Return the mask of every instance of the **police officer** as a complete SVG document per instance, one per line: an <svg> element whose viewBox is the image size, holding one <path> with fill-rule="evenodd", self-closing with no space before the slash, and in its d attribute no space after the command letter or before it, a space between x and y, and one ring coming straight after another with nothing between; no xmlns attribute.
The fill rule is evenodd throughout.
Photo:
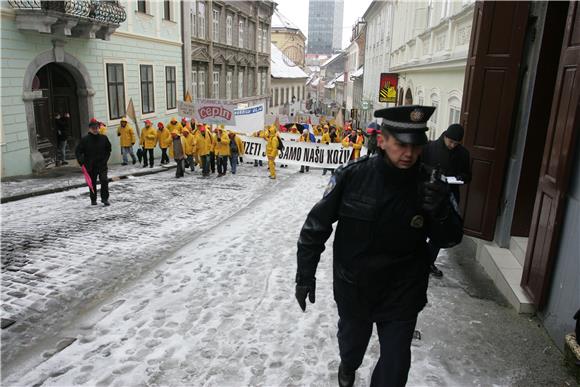
<svg viewBox="0 0 580 387"><path fill-rule="evenodd" d="M339 168L332 177L323 197L310 211L299 236L297 258L296 299L304 312L307 298L314 304L315 298L315 275L320 256L331 233L333 223L338 221L334 242L333 273L334 298L338 309L338 341L341 361L338 376L339 386L353 386L355 372L361 364L372 332L373 324L377 325L380 344L380 357L372 375L371 386L402 386L406 384L411 361L410 345L419 313L426 304L430 262L426 244L426 238L434 239L440 246L450 247L460 242L463 234L461 217L451 203L448 186L440 181L429 179L429 175L423 173L418 161L423 145L427 143L427 121L434 111L434 107L418 106L402 106L375 111L375 117L384 118L377 139L377 155L365 157Z"/></svg>

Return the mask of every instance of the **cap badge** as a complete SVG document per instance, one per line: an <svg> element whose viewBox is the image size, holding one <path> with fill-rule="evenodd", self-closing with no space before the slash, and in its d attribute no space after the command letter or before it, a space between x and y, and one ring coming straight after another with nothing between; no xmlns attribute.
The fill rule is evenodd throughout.
<svg viewBox="0 0 580 387"><path fill-rule="evenodd" d="M411 121L415 122L419 122L422 121L425 115L424 112L418 109L414 109L410 114L410 117Z"/></svg>
<svg viewBox="0 0 580 387"><path fill-rule="evenodd" d="M424 224L424 220L423 216L419 215L415 215L412 219L410 223L410 226L413 228L422 228Z"/></svg>

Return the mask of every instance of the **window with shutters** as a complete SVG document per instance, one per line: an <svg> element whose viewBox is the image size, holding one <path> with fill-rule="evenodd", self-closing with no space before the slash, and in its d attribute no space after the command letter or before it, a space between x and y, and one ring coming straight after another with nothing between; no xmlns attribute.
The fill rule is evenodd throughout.
<svg viewBox="0 0 580 387"><path fill-rule="evenodd" d="M205 4L200 2L198 5L198 37L202 39L206 38L206 33L205 12Z"/></svg>
<svg viewBox="0 0 580 387"><path fill-rule="evenodd" d="M238 98L242 98L244 97L243 92L243 76L244 74L241 70L238 74Z"/></svg>
<svg viewBox="0 0 580 387"><path fill-rule="evenodd" d="M220 14L219 10L214 9L213 12L213 40L214 42L218 42L220 41L219 37L220 33L219 28L219 20Z"/></svg>
<svg viewBox="0 0 580 387"><path fill-rule="evenodd" d="M191 86L192 94L192 99L195 100L198 98L198 84L197 75L198 75L197 71L192 71L192 88Z"/></svg>
<svg viewBox="0 0 580 387"><path fill-rule="evenodd" d="M244 21L240 19L239 24L238 42L238 46L241 48L245 47L244 46Z"/></svg>
<svg viewBox="0 0 580 387"><path fill-rule="evenodd" d="M232 39L233 23L233 19L231 15L228 15L226 19L226 42L228 45L232 45Z"/></svg>
<svg viewBox="0 0 580 387"><path fill-rule="evenodd" d="M219 71L214 71L213 74L212 93L212 97L214 98L218 98L218 100L220 96L219 89L219 85L220 75Z"/></svg>
<svg viewBox="0 0 580 387"><path fill-rule="evenodd" d="M232 93L233 73L231 72L227 72L226 77L226 99L231 100L232 98Z"/></svg>
<svg viewBox="0 0 580 387"><path fill-rule="evenodd" d="M171 66L167 66L169 67L165 67L166 73L166 92L167 110L176 109L176 68Z"/></svg>
<svg viewBox="0 0 580 387"><path fill-rule="evenodd" d="M206 91L205 87L206 82L205 81L206 78L205 71L199 71L198 74L198 95L199 99L204 99L206 95Z"/></svg>

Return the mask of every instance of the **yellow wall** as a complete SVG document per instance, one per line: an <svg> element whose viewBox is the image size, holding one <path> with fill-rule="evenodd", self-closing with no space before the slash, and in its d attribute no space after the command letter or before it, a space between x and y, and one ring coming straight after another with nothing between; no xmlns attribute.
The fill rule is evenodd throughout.
<svg viewBox="0 0 580 387"><path fill-rule="evenodd" d="M301 67L304 67L305 51L305 40L298 34L291 32L274 31L273 29L271 36L271 42L277 47L296 64Z"/></svg>

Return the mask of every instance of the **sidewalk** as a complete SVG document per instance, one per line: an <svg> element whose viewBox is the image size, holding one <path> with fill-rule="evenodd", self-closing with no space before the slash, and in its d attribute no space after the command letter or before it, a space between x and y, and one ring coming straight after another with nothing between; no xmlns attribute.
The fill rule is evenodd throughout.
<svg viewBox="0 0 580 387"><path fill-rule="evenodd" d="M41 195L53 193L86 186L86 184L80 168L75 161L69 160L69 165L67 166L49 168L37 175L29 175L5 178L1 183L1 195L0 203L5 203ZM109 165L109 181L114 181L127 178L130 176L141 176L164 171L175 166L172 162L166 166L159 166L157 165L152 168L144 168L139 164L124 166L120 164Z"/></svg>

